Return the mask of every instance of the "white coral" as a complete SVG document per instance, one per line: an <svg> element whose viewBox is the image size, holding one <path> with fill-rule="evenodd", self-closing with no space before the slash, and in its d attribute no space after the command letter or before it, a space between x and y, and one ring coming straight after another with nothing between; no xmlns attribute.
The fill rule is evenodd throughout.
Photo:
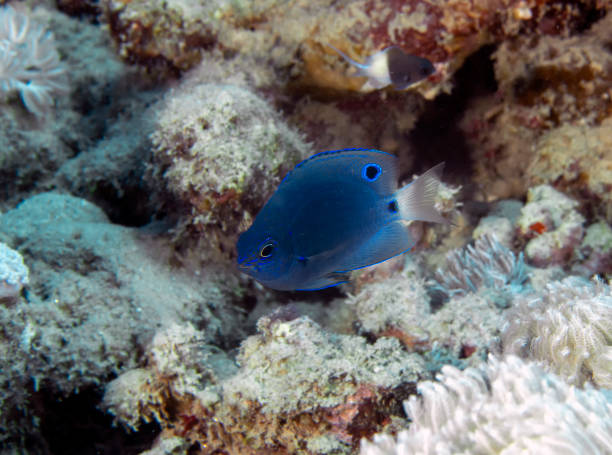
<svg viewBox="0 0 612 455"><path fill-rule="evenodd" d="M519 297L512 310L507 313L507 321L502 337L505 352L518 355L541 362L548 370L565 378L569 383L577 385L590 381L601 387L612 388L612 295L610 286L600 281L596 281L592 284L577 278L568 278L560 282L548 284L547 289L541 294L531 298Z"/></svg>
<svg viewBox="0 0 612 455"><path fill-rule="evenodd" d="M61 63L57 52L52 34L46 31L43 26L32 22L27 14L19 12L10 6L0 7L0 91L8 92L18 91L26 109L37 115L43 115L53 103L53 95L67 92L67 83L65 70Z"/></svg>
<svg viewBox="0 0 612 455"><path fill-rule="evenodd" d="M29 278L29 271L20 254L3 243L0 243L0 299L13 298L18 296L24 286L28 284Z"/></svg>
<svg viewBox="0 0 612 455"><path fill-rule="evenodd" d="M502 361L490 357L488 364L478 369L470 368L462 371L450 366L444 366L437 382L421 382L418 388L422 398L413 397L404 404L406 412L413 421L409 430L400 432L396 441L392 436L380 434L375 436L373 442L362 440L360 455L474 454L581 454L602 455L612 453L612 401L602 392L589 388L582 390L568 385L557 377L546 373L535 363L526 363L517 357L510 356Z"/></svg>

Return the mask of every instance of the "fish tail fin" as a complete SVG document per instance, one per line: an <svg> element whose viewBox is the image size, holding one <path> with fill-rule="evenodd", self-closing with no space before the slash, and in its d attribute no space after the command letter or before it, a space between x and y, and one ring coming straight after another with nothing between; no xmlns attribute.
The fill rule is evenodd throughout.
<svg viewBox="0 0 612 455"><path fill-rule="evenodd" d="M400 217L405 220L417 220L442 223L448 223L448 221L439 214L434 206L442 173L444 167L444 163L440 163L421 175L414 181L398 190L396 198Z"/></svg>
<svg viewBox="0 0 612 455"><path fill-rule="evenodd" d="M324 44L329 47L335 51L345 60L350 64L357 68L360 72L363 70L367 69L368 65L360 63L352 59L347 55L334 46L328 43Z"/></svg>

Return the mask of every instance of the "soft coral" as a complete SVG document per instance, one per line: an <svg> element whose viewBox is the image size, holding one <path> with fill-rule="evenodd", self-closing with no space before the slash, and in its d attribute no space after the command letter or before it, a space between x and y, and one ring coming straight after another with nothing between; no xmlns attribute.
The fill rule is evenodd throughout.
<svg viewBox="0 0 612 455"><path fill-rule="evenodd" d="M36 115L43 115L53 103L52 95L66 92L68 88L65 70L60 61L55 45L52 34L45 30L43 26L32 22L26 13L19 12L8 5L0 9L0 91L18 91L25 106L28 110Z"/></svg>

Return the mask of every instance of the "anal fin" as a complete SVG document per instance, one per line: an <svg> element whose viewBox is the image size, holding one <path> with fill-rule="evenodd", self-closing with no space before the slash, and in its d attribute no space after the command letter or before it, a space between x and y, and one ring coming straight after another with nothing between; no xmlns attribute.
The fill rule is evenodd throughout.
<svg viewBox="0 0 612 455"><path fill-rule="evenodd" d="M315 279L305 284L303 288L297 289L295 290L299 291L313 291L320 290L332 287L348 282L348 275L345 273L332 272L324 276Z"/></svg>

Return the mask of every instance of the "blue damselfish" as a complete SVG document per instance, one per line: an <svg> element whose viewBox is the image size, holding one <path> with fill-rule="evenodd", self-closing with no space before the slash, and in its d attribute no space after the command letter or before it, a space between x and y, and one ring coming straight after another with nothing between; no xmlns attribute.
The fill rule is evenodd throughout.
<svg viewBox="0 0 612 455"><path fill-rule="evenodd" d="M241 235L237 243L239 268L266 286L279 290L318 290L345 282L350 271L378 263L409 250L416 243L406 228L403 220L419 220L435 222L446 222L434 208L434 199L436 195L443 163L434 167L403 188L397 190L398 170L396 156L378 150L357 148L319 153L300 163L287 175L246 232Z"/></svg>

